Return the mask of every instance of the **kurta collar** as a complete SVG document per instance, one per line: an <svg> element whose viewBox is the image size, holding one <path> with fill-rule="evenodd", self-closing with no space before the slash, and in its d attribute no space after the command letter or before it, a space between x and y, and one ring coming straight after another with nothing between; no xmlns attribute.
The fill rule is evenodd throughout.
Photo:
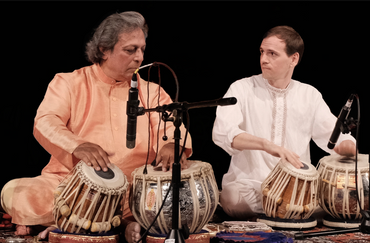
<svg viewBox="0 0 370 243"><path fill-rule="evenodd" d="M273 86L269 84L268 79L267 81L264 77L263 79L265 83L267 88L271 91L275 93L284 94L286 93L292 88L293 84L293 80L291 80L287 87L285 89L281 89L274 87Z"/></svg>
<svg viewBox="0 0 370 243"><path fill-rule="evenodd" d="M121 84L125 86L129 86L130 85L126 82L118 82L114 79L111 78L106 75L102 69L99 64L94 64L93 67L93 69L96 74L101 81L107 84L113 85L117 84Z"/></svg>

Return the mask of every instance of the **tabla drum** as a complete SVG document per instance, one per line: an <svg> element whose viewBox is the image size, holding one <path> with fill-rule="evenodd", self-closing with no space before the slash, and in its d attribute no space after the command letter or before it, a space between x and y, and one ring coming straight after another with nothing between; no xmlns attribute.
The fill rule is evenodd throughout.
<svg viewBox="0 0 370 243"><path fill-rule="evenodd" d="M319 175L315 167L310 164L302 162L304 167L298 169L288 162L283 160L280 160L273 170L269 174L262 184L263 204L263 208L267 217L286 219L308 219L312 214L318 205L318 198L317 194Z"/></svg>
<svg viewBox="0 0 370 243"><path fill-rule="evenodd" d="M335 154L335 155L326 156L321 159L318 164L318 171L320 176L319 189L319 204L324 210L334 218L339 219L361 219L360 208L358 206L355 179L355 157L346 157ZM362 154L358 154L357 175L357 183L359 195L359 199L362 209L368 209L369 201L369 181L368 177L369 169L369 155Z"/></svg>
<svg viewBox="0 0 370 243"><path fill-rule="evenodd" d="M188 226L190 233L196 233L200 232L203 226L210 220L214 213L218 204L219 198L219 193L212 167L209 163L198 161L189 161L190 167L181 171L181 184L179 190L179 224ZM147 165L147 174L143 174L144 166L136 169L132 174L133 181L130 193L130 208L133 215L137 222L143 227L147 229L153 221L161 206L166 194L169 189L172 178L172 172L168 171L167 172L157 171L152 165ZM155 234L168 234L172 227L172 189L169 194L157 219L149 232Z"/></svg>
<svg viewBox="0 0 370 243"><path fill-rule="evenodd" d="M53 215L57 226L61 231L70 233L105 232L109 231L112 227L118 227L121 222L121 201L126 196L126 192L129 184L126 177L120 169L113 164L109 165L108 172L97 171L93 168L80 161L73 169L69 175L60 183L54 194L55 198L54 202Z"/></svg>

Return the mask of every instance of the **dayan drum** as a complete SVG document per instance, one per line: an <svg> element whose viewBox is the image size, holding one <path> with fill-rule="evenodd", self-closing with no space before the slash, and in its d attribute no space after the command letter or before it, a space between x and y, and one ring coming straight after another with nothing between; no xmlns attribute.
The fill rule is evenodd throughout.
<svg viewBox="0 0 370 243"><path fill-rule="evenodd" d="M341 219L361 219L360 208L358 205L355 178L355 157L350 157L352 158L341 156L336 154L336 155L325 156L318 162L318 171L320 176L319 189L319 203L322 208L334 218ZM369 182L368 178L369 168L368 159L369 161L369 155L362 154L358 154L357 174L357 178L359 197L362 209L368 209L369 201Z"/></svg>
<svg viewBox="0 0 370 243"><path fill-rule="evenodd" d="M318 204L318 200L317 195L319 175L315 167L310 164L302 162L304 167L298 169L288 162L280 160L262 184L263 202L263 208L267 217L286 219L307 219L311 216Z"/></svg>
<svg viewBox="0 0 370 243"><path fill-rule="evenodd" d="M209 221L217 207L219 199L218 189L212 168L209 163L198 161L189 161L191 164L189 168L181 171L181 184L179 190L179 224L188 226L190 233L196 233L200 232L203 226ZM161 206L165 196L169 189L172 178L172 172L168 172L156 171L153 166L147 165L147 174L143 174L144 166L136 169L132 174L133 181L130 193L130 207L133 215L137 222L143 227L147 229L153 221ZM163 208L153 226L149 232L155 234L168 234L172 228L172 187L168 196L164 203Z"/></svg>
<svg viewBox="0 0 370 243"><path fill-rule="evenodd" d="M126 196L128 184L127 178L119 168L113 164L109 165L108 172L97 171L92 167L88 166L81 160L73 169L69 175L62 181L54 193L55 199L53 214L57 227L62 231L71 233L104 232L108 232L112 227L118 227L121 222L121 199Z"/></svg>

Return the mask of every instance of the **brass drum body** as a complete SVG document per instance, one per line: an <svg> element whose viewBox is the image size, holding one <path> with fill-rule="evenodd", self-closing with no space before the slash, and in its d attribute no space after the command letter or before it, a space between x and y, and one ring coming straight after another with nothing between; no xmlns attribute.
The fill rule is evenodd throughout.
<svg viewBox="0 0 370 243"><path fill-rule="evenodd" d="M333 155L323 157L319 162L318 167L318 171L320 175L319 190L319 203L322 208L334 218L341 219L357 219L361 218L360 209L358 206L355 179L355 157L346 157L335 154ZM358 154L358 159L357 172L359 197L362 209L368 209L369 201L369 182L368 178L369 168L369 155L362 154Z"/></svg>
<svg viewBox="0 0 370 243"><path fill-rule="evenodd" d="M189 227L190 233L196 233L200 232L204 225L210 220L214 213L218 204L219 198L219 194L212 167L209 163L198 161L189 161L191 164L189 168L181 171L181 183L179 191L179 228L185 224ZM168 171L169 172L156 171L152 165L147 165L147 174L143 175L144 166L136 169L132 174L133 181L130 193L130 208L134 217L141 226L147 229L154 219L163 201L166 194L169 189L172 178L172 172ZM149 232L155 234L167 234L172 228L172 200L173 194L171 189L160 214L153 226Z"/></svg>

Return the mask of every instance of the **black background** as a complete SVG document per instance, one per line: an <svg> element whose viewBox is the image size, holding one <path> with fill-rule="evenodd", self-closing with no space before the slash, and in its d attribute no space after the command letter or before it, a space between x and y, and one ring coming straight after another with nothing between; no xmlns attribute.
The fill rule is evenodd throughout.
<svg viewBox="0 0 370 243"><path fill-rule="evenodd" d="M143 65L156 61L162 62L170 66L177 75L180 86L179 101L193 102L214 99L222 97L231 83L238 79L260 73L259 60L259 47L263 34L269 29L278 25L289 25L299 32L305 43L305 51L302 61L296 68L292 78L312 85L320 91L334 114L338 115L351 92L358 93L361 104L361 120L359 144L360 153L369 153L369 64L369 20L368 13L370 2L274 2L241 2L211 1L195 2L139 1L127 2L123 1L33 2L0 2L1 44L2 61L0 78L2 85L2 168L0 186L13 178L38 176L51 157L37 142L32 135L33 123L37 108L42 100L48 84L57 72L69 72L90 64L85 60L84 49L85 45L100 22L111 13L132 10L140 12L146 19L149 26L149 33ZM229 155L213 143L211 135L216 107L190 110L190 132L192 136L194 152L192 158L212 163L219 187L223 176L227 171L230 159ZM175 91L175 83L169 71L162 67L162 86L174 99ZM312 144L311 155L313 164L327 154ZM355 100L350 116L357 118L357 104ZM147 78L147 68L140 71L142 78ZM154 70L151 76L156 81Z"/></svg>

